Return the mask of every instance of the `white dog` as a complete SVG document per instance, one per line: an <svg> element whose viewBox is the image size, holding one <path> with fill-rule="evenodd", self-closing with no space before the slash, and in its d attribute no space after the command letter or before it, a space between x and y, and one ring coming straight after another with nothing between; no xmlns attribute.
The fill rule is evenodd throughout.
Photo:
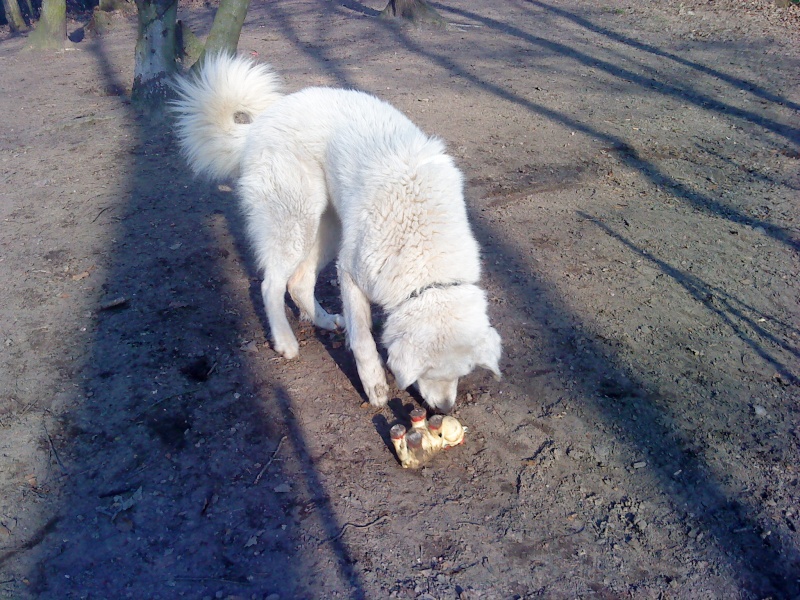
<svg viewBox="0 0 800 600"><path fill-rule="evenodd" d="M415 383L428 405L448 413L455 404L458 380L479 365L500 376L501 336L489 325L485 292L476 285L480 277L479 250L468 223L462 191L462 176L438 139L429 138L395 108L366 93L315 87L282 96L277 78L266 65L258 65L245 58L220 55L208 58L198 76L179 79L175 85L179 98L174 103L179 141L193 171L215 179L238 177L238 192L259 269L263 271L262 293L276 352L293 359L300 349L286 317L284 296L287 289L302 315L328 331L344 325L363 386L372 406L386 405L389 392L385 373L371 330L371 302L382 307L387 315L382 341L388 352L388 365L402 390ZM315 299L314 288L318 273L336 256L344 317L327 313ZM245 114L251 122L238 124L236 114Z"/></svg>

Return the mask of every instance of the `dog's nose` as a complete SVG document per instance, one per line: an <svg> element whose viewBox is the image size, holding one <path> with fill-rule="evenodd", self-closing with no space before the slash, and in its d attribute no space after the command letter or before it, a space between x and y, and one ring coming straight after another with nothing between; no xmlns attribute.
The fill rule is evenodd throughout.
<svg viewBox="0 0 800 600"><path fill-rule="evenodd" d="M455 399L449 400L451 399L443 399L438 405L439 410L444 414L450 414L455 406Z"/></svg>

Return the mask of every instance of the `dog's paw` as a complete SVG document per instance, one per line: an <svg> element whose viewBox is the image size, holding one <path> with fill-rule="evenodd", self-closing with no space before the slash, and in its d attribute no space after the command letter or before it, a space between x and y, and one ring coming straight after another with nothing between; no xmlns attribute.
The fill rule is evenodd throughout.
<svg viewBox="0 0 800 600"><path fill-rule="evenodd" d="M286 340L276 340L274 342L273 347L276 352L287 359L292 359L297 357L299 353L299 344L296 339Z"/></svg>
<svg viewBox="0 0 800 600"><path fill-rule="evenodd" d="M321 328L329 331L344 330L344 320L341 315L335 314L327 314L322 317L316 319L316 325Z"/></svg>
<svg viewBox="0 0 800 600"><path fill-rule="evenodd" d="M374 407L380 408L387 405L389 398L389 387L385 384L379 384L367 389L367 393L370 404Z"/></svg>

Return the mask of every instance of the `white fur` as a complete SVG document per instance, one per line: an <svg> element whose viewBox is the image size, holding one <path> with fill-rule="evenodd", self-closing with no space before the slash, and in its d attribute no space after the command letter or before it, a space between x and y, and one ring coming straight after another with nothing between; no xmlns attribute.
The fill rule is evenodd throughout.
<svg viewBox="0 0 800 600"><path fill-rule="evenodd" d="M245 59L223 56L209 57L198 77L176 82L180 98L174 105L179 140L193 170L216 179L238 174L238 192L259 268L263 271L262 292L276 352L293 359L300 349L286 317L284 295L287 289L304 316L326 330L344 325L365 391L372 405L381 406L388 402L389 387L371 330L371 304L380 305L388 315L382 342L387 348L389 365L401 389L415 383L428 405L448 412L455 402L458 379L480 365L499 376L500 337L488 322L485 293L476 286L480 276L479 249L469 226L462 191L462 176L438 139L428 137L394 108L365 92L314 87L282 97L270 68ZM314 286L320 270L336 256L345 318L327 313L314 298ZM251 124L235 124L234 114L241 111L254 118Z"/></svg>

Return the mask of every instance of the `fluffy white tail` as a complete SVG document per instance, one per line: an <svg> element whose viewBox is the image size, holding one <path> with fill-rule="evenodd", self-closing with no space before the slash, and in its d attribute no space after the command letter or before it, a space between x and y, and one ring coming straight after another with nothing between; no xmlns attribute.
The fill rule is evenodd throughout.
<svg viewBox="0 0 800 600"><path fill-rule="evenodd" d="M208 57L197 75L177 78L173 84L179 98L172 103L172 110L176 117L176 131L182 151L194 173L216 180L229 178L237 175L243 152L249 124L236 122L236 114L243 113L249 121L264 111L281 96L279 80L267 65L255 63L247 58L219 54Z"/></svg>

